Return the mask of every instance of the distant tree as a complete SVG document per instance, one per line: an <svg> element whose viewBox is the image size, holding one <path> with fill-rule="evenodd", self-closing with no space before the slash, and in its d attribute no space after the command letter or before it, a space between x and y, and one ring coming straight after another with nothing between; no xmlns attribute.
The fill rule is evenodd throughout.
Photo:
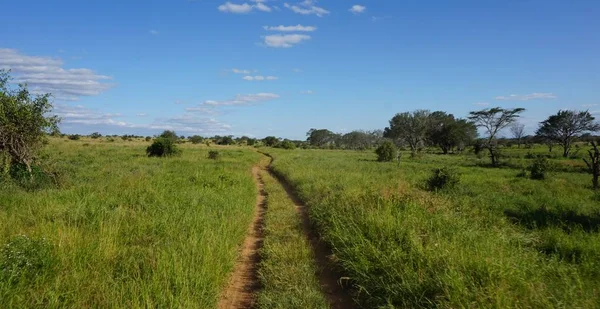
<svg viewBox="0 0 600 309"><path fill-rule="evenodd" d="M348 149L355 149L353 150L362 149L366 149L370 147L372 143L372 136L368 132L362 131L352 131L341 136L339 140L343 148Z"/></svg>
<svg viewBox="0 0 600 309"><path fill-rule="evenodd" d="M268 147L273 147L279 143L279 139L277 137L273 136L268 136L263 139L263 141L264 145Z"/></svg>
<svg viewBox="0 0 600 309"><path fill-rule="evenodd" d="M235 143L235 142L232 136L222 136L217 142L218 145L234 145Z"/></svg>
<svg viewBox="0 0 600 309"><path fill-rule="evenodd" d="M80 140L81 136L78 134L71 134L73 135L69 135L68 138L70 140Z"/></svg>
<svg viewBox="0 0 600 309"><path fill-rule="evenodd" d="M150 157L169 157L179 155L181 154L181 150L178 148L173 139L165 137L157 137L150 146L148 146L146 150L146 154Z"/></svg>
<svg viewBox="0 0 600 309"><path fill-rule="evenodd" d="M194 135L194 136L189 137L190 142L194 144L199 144L203 142L204 140L204 138L203 137L198 135Z"/></svg>
<svg viewBox="0 0 600 309"><path fill-rule="evenodd" d="M429 128L429 116L430 112L427 110L417 110L412 112L407 112L396 114L389 122L389 127L386 127L384 131L384 137L402 141L408 144L414 155L426 138L427 131Z"/></svg>
<svg viewBox="0 0 600 309"><path fill-rule="evenodd" d="M476 126L484 128L487 135L485 140L484 147L488 149L493 166L498 164L498 153L495 141L497 133L511 124L515 122L518 118L520 113L526 110L522 108L506 109L498 107L470 112L470 116L468 117Z"/></svg>
<svg viewBox="0 0 600 309"><path fill-rule="evenodd" d="M47 134L58 131L58 124L60 120L57 116L52 115L53 105L49 100L50 94L39 95L34 97L28 90L26 85L20 84L17 89L9 89L10 76L8 71L0 70L0 153L8 159L7 165L16 163L25 165L25 166L30 175L32 171L31 165L38 151L43 145Z"/></svg>
<svg viewBox="0 0 600 309"><path fill-rule="evenodd" d="M518 148L522 147L521 146L521 142L524 135L524 130L525 126L523 124L516 122L510 126L510 130L514 139L517 141Z"/></svg>
<svg viewBox="0 0 600 309"><path fill-rule="evenodd" d="M169 139L173 141L175 141L179 138L175 131L168 130L164 130L159 136L159 137Z"/></svg>
<svg viewBox="0 0 600 309"><path fill-rule="evenodd" d="M291 140L287 140L287 139L277 144L276 147L279 148L290 150L292 150L296 148L296 146Z"/></svg>
<svg viewBox="0 0 600 309"><path fill-rule="evenodd" d="M594 132L600 130L600 125L594 122L594 118L588 111L584 111L560 110L557 114L549 116L547 119L540 123L540 126L536 132L539 137L559 143L563 148L563 157L568 157L573 141L579 136L587 132Z"/></svg>
<svg viewBox="0 0 600 309"><path fill-rule="evenodd" d="M431 144L441 148L444 154L446 154L455 148L461 148L470 143L477 137L477 128L473 123L463 119L455 119L453 115L441 111L437 111L430 114L429 127L427 131L427 138Z"/></svg>
<svg viewBox="0 0 600 309"><path fill-rule="evenodd" d="M103 136L99 133L97 132L93 132L95 133L90 134L90 136L92 139L96 139L101 137Z"/></svg>
<svg viewBox="0 0 600 309"><path fill-rule="evenodd" d="M256 138L248 138L246 142L247 145L250 146L254 146L256 144L257 140Z"/></svg>
<svg viewBox="0 0 600 309"><path fill-rule="evenodd" d="M329 146L335 143L339 135L332 132L332 131L325 129L317 129L311 128L307 133L307 141L310 145L318 147L322 147Z"/></svg>

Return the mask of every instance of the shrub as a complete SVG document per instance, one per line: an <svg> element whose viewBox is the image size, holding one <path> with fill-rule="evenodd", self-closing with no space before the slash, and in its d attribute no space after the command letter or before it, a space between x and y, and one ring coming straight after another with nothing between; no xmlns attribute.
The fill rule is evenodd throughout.
<svg viewBox="0 0 600 309"><path fill-rule="evenodd" d="M53 267L55 260L53 254L52 245L45 238L37 239L33 239L23 235L19 235L9 240L0 250L0 280L10 282L14 280L32 279L38 276L47 274Z"/></svg>
<svg viewBox="0 0 600 309"><path fill-rule="evenodd" d="M542 156L538 156L530 166L529 165L530 177L531 179L542 180L546 178L546 174L551 171L551 164L547 159L546 157Z"/></svg>
<svg viewBox="0 0 600 309"><path fill-rule="evenodd" d="M384 141L375 151L378 157L378 161L382 162L386 162L393 161L395 158L397 154L397 150L395 145L390 141Z"/></svg>
<svg viewBox="0 0 600 309"><path fill-rule="evenodd" d="M178 149L173 140L169 138L160 137L155 139L151 145L147 147L146 152L149 157L168 157L177 155L181 154L181 150Z"/></svg>
<svg viewBox="0 0 600 309"><path fill-rule="evenodd" d="M31 191L42 189L54 185L54 180L51 176L51 174L46 172L40 167L36 165L31 165L31 174L28 170L26 165L21 163L12 163L9 168L9 174L11 179L18 185L26 190Z"/></svg>
<svg viewBox="0 0 600 309"><path fill-rule="evenodd" d="M68 138L70 140L80 140L80 135L78 134L72 134L74 135L69 135Z"/></svg>
<svg viewBox="0 0 600 309"><path fill-rule="evenodd" d="M189 138L190 142L192 142L194 144L199 144L203 142L204 140L204 138L203 137L198 135L194 135Z"/></svg>
<svg viewBox="0 0 600 309"><path fill-rule="evenodd" d="M220 159L221 155L218 151L216 151L211 150L208 154L208 158L211 159L215 160Z"/></svg>
<svg viewBox="0 0 600 309"><path fill-rule="evenodd" d="M460 181L460 175L458 171L452 168L448 167L444 167L442 168L437 168L432 171L432 174L426 183L428 190L433 191L444 189L449 189L455 187Z"/></svg>
<svg viewBox="0 0 600 309"><path fill-rule="evenodd" d="M277 148L287 149L288 150L292 150L296 148L296 146L293 142L288 140L285 140L283 141L277 145Z"/></svg>
<svg viewBox="0 0 600 309"><path fill-rule="evenodd" d="M92 139L96 139L101 137L103 136L99 133L97 132L95 132L90 135L90 136Z"/></svg>
<svg viewBox="0 0 600 309"><path fill-rule="evenodd" d="M176 133L177 132L166 130L164 131L163 131L159 137L161 138L168 139L174 142L174 141L178 140L178 137Z"/></svg>
<svg viewBox="0 0 600 309"><path fill-rule="evenodd" d="M149 136L147 136L146 138L145 136L145 141L149 142L150 141L153 139Z"/></svg>

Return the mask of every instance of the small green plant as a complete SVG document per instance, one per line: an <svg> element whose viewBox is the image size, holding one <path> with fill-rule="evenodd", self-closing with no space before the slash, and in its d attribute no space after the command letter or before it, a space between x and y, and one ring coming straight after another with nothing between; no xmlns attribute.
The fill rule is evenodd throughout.
<svg viewBox="0 0 600 309"><path fill-rule="evenodd" d="M530 178L533 179L538 180L542 180L546 178L547 177L547 173L551 171L551 165L547 158L543 156L538 156L529 167L530 174Z"/></svg>
<svg viewBox="0 0 600 309"><path fill-rule="evenodd" d="M181 154L181 150L177 147L173 139L162 137L160 137L155 139L151 145L147 147L146 152L149 157L167 157L179 155Z"/></svg>
<svg viewBox="0 0 600 309"><path fill-rule="evenodd" d="M384 141L375 151L378 157L378 161L383 162L388 162L392 161L396 158L397 152L396 146L390 141Z"/></svg>
<svg viewBox="0 0 600 309"><path fill-rule="evenodd" d="M44 238L38 239L34 239L24 235L19 235L10 239L0 250L0 279L7 282L22 280L29 280L39 276L47 274L51 271L55 261L53 254L53 248L51 243Z"/></svg>
<svg viewBox="0 0 600 309"><path fill-rule="evenodd" d="M217 151L211 150L208 154L208 158L213 160L217 160L221 158L221 154Z"/></svg>
<svg viewBox="0 0 600 309"><path fill-rule="evenodd" d="M460 173L456 169L448 167L444 167L442 168L437 168L432 171L432 174L426 182L427 189L431 191L435 191L445 189L450 189L456 186L460 181Z"/></svg>

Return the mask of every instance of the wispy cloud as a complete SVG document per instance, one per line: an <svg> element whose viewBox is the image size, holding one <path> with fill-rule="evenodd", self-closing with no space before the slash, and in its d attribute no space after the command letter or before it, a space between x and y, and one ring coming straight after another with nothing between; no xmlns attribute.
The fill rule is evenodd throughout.
<svg viewBox="0 0 600 309"><path fill-rule="evenodd" d="M137 113L136 116L141 117L145 117L149 115L146 113Z"/></svg>
<svg viewBox="0 0 600 309"><path fill-rule="evenodd" d="M156 30L151 30L148 32L152 35L157 35L160 33Z"/></svg>
<svg viewBox="0 0 600 309"><path fill-rule="evenodd" d="M301 92L301 94L311 95L314 94L314 91L310 90L305 91Z"/></svg>
<svg viewBox="0 0 600 309"><path fill-rule="evenodd" d="M243 4L236 4L229 2L229 1L219 6L218 5L218 10L225 13L242 14L247 14L255 10L266 12L271 12L273 9L265 4L266 1L260 0L251 0L256 4L241 3Z"/></svg>
<svg viewBox="0 0 600 309"><path fill-rule="evenodd" d="M477 103L473 103L473 105L480 106L489 106L489 103L485 102L475 102Z"/></svg>
<svg viewBox="0 0 600 309"><path fill-rule="evenodd" d="M234 68L230 70L232 73L239 74L250 74L251 72L250 70L240 69Z"/></svg>
<svg viewBox="0 0 600 309"><path fill-rule="evenodd" d="M315 15L319 17L322 17L329 14L330 12L324 8L318 7L314 5L316 1L312 0L306 0L301 2L296 5L292 5L288 3L284 3L284 7L289 9L298 14L307 15Z"/></svg>
<svg viewBox="0 0 600 309"><path fill-rule="evenodd" d="M232 106L249 105L268 101L276 99L280 97L279 95L272 93L259 93L255 94L237 95L234 99L226 100L222 101L208 100L202 103L203 105L212 106Z"/></svg>
<svg viewBox="0 0 600 309"><path fill-rule="evenodd" d="M269 35L264 37L264 41L266 46L270 47L279 48L289 48L303 41L311 39L311 36L302 34L290 34L282 35L279 34L275 35Z"/></svg>
<svg viewBox="0 0 600 309"><path fill-rule="evenodd" d="M264 76L259 75L255 76L244 76L243 79L249 81L261 81L268 80L270 81L274 80L278 80L279 78L275 76Z"/></svg>
<svg viewBox="0 0 600 309"><path fill-rule="evenodd" d="M293 26L285 26L281 25L277 26L264 26L263 28L268 31L292 32L311 32L317 30L317 27L311 26L304 26L300 24Z"/></svg>
<svg viewBox="0 0 600 309"><path fill-rule="evenodd" d="M123 116L118 113L105 113L79 105L73 106L62 104L56 104L54 108L53 113L60 117L62 124L70 124L93 125L104 125L125 126L129 125L125 122L116 120L114 119Z"/></svg>
<svg viewBox="0 0 600 309"><path fill-rule="evenodd" d="M514 101L524 101L540 99L556 99L557 97L555 94L551 93L533 93L529 94L513 94L506 96L498 96L493 99L499 100Z"/></svg>
<svg viewBox="0 0 600 309"><path fill-rule="evenodd" d="M354 5L348 10L352 13L357 15L362 13L365 12L366 8L365 6L359 5Z"/></svg>
<svg viewBox="0 0 600 309"><path fill-rule="evenodd" d="M598 106L600 104L584 104L580 106L586 108Z"/></svg>
<svg viewBox="0 0 600 309"><path fill-rule="evenodd" d="M0 69L11 69L17 83L27 83L31 92L36 94L51 93L56 99L60 100L77 101L83 96L97 96L111 88L114 85L104 82L111 79L111 77L97 74L93 70L84 68L64 69L62 60L56 58L24 55L14 49L0 49Z"/></svg>

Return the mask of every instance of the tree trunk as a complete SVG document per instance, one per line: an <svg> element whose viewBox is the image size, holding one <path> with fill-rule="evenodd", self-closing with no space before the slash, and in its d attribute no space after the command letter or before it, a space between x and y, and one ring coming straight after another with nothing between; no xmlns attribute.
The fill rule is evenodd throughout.
<svg viewBox="0 0 600 309"><path fill-rule="evenodd" d="M571 146L566 144L564 145L563 146L563 157L566 158L569 156L570 147Z"/></svg>
<svg viewBox="0 0 600 309"><path fill-rule="evenodd" d="M488 149L490 154L491 162L492 160L492 165L495 166L497 165L497 160L495 152L492 146L491 145Z"/></svg>

